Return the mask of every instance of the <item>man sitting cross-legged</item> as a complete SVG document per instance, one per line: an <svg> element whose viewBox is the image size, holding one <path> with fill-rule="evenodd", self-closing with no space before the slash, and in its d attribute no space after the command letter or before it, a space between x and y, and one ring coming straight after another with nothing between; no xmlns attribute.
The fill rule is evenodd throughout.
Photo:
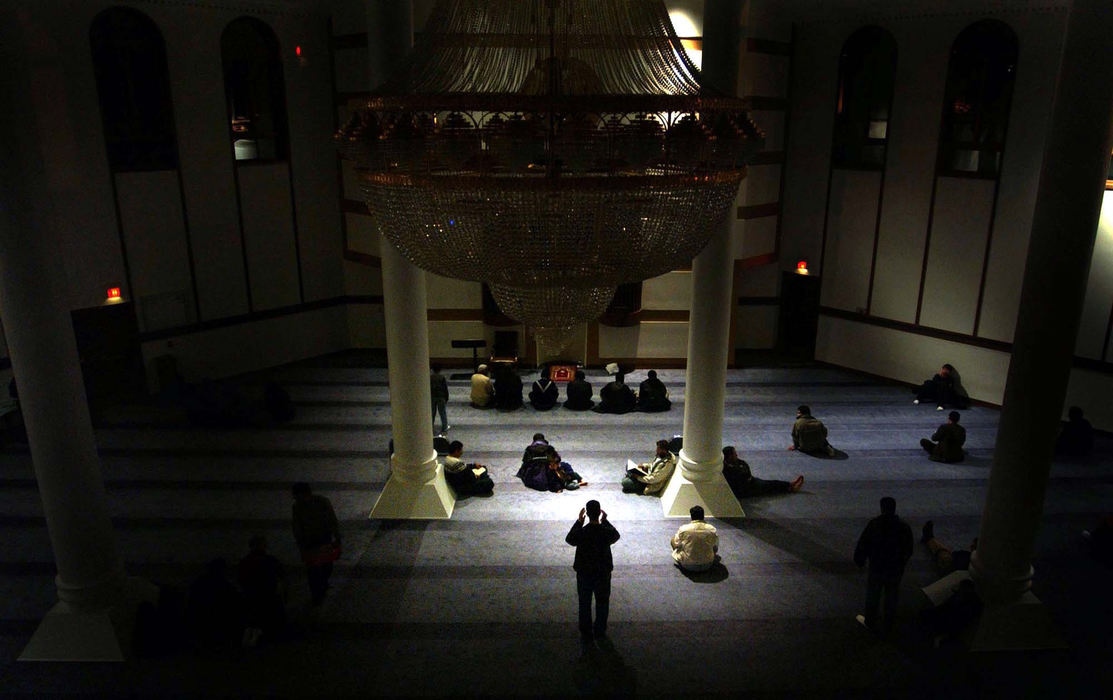
<svg viewBox="0 0 1113 700"><path fill-rule="evenodd" d="M669 451L669 441L661 439L657 441L655 458L649 463L635 464L628 459L626 474L621 483L624 493L649 494L658 493L665 487L671 477L677 463L677 455Z"/></svg>
<svg viewBox="0 0 1113 700"><path fill-rule="evenodd" d="M800 405L797 410L796 419L792 431L793 445L787 449L796 450L816 456L835 456L835 450L827 440L828 431L822 422L811 415L810 407L806 405Z"/></svg>
<svg viewBox="0 0 1113 700"><path fill-rule="evenodd" d="M716 528L704 521L704 509L697 504L690 509L691 522L683 525L671 539L672 555L675 562L680 568L690 572L700 572L707 571L720 559L717 553L718 539Z"/></svg>
<svg viewBox="0 0 1113 700"><path fill-rule="evenodd" d="M446 482L454 489L458 496L465 497L476 495L486 495L492 493L494 485L486 466L475 463L465 463L462 459L463 445L461 441L455 440L449 444L449 451L444 461Z"/></svg>

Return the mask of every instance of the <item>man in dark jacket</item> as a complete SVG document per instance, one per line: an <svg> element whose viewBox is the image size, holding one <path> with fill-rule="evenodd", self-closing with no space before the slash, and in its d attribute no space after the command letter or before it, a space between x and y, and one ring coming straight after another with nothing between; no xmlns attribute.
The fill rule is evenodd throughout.
<svg viewBox="0 0 1113 700"><path fill-rule="evenodd" d="M579 627L582 639L586 642L605 638L607 620L609 609L610 581L613 564L610 546L620 538L619 533L609 522L598 501L590 499L580 513L566 537L566 542L576 548L574 566L577 576L577 589L579 604ZM595 620L592 624L592 595L595 599ZM589 521L585 526L585 516Z"/></svg>
<svg viewBox="0 0 1113 700"><path fill-rule="evenodd" d="M958 411L951 411L948 416L948 422L940 426L930 439L921 439L920 443L924 450L928 452L932 461L948 463L962 462L965 455L963 448L966 437L965 427L959 425L960 415Z"/></svg>
<svg viewBox="0 0 1113 700"><path fill-rule="evenodd" d="M328 498L313 494L308 483L300 482L291 487L294 500L292 511L292 520L294 536L306 566L308 582L314 604L319 604L323 601L333 567L333 561L339 556L340 536L337 517Z"/></svg>
<svg viewBox="0 0 1113 700"><path fill-rule="evenodd" d="M595 405L592 399L593 391L591 385L587 382L585 373L581 370L577 370L573 381L568 384L566 388L566 400L563 407L572 410L586 410L590 409Z"/></svg>
<svg viewBox="0 0 1113 700"><path fill-rule="evenodd" d="M624 414L633 411L636 405L637 399L632 389L624 383L625 375L620 371L613 380L600 391L600 403L593 410L600 413Z"/></svg>
<svg viewBox="0 0 1113 700"><path fill-rule="evenodd" d="M637 398L637 408L644 412L659 412L671 410L671 402L668 397L668 392L665 386L658 378L655 370L649 370L647 378L639 386Z"/></svg>
<svg viewBox="0 0 1113 700"><path fill-rule="evenodd" d="M883 497L880 502L881 515L871 520L860 537L854 553L854 561L860 568L868 563L869 569L865 610L865 614L856 616L858 621L872 631L878 631L878 609L884 593L884 629L887 633L893 631L900 582L905 566L913 551L913 537L911 527L895 515L896 503L892 497Z"/></svg>
<svg viewBox="0 0 1113 700"><path fill-rule="evenodd" d="M448 425L446 410L446 405L449 398L449 391L446 377L441 372L441 366L438 364L433 364L430 376L430 389L434 426L438 412L439 413L441 422L441 433L446 432L451 426Z"/></svg>

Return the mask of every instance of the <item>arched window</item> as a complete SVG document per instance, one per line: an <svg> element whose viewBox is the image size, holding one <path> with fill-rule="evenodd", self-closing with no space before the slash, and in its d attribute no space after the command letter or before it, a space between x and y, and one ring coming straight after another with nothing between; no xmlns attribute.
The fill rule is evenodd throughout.
<svg viewBox="0 0 1113 700"><path fill-rule="evenodd" d="M227 107L232 144L236 160L284 160L288 157L285 90L279 43L273 31L264 23L254 18L242 17L231 22L224 31L221 40L221 48Z"/></svg>
<svg viewBox="0 0 1113 700"><path fill-rule="evenodd" d="M1016 35L1006 24L996 20L982 20L966 28L956 39L952 47L946 86L939 147L939 173L945 175L962 175L995 179L1000 170L1017 64L1018 42Z"/></svg>
<svg viewBox="0 0 1113 700"><path fill-rule="evenodd" d="M833 146L833 166L840 168L880 169L885 161L889 121L894 88L897 53L896 42L890 33L878 27L870 26L857 30L845 43L840 57L838 89Z"/></svg>
<svg viewBox="0 0 1113 700"><path fill-rule="evenodd" d="M175 169L178 163L178 157L165 45L161 34L152 20L135 9L118 7L104 10L95 17L90 26L92 57L110 166L114 172Z"/></svg>

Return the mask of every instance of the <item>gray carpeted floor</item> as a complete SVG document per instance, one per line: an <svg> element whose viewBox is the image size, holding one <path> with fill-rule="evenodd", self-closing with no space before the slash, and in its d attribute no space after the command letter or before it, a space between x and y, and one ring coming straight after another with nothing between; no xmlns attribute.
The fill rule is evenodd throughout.
<svg viewBox="0 0 1113 700"><path fill-rule="evenodd" d="M916 528L932 517L939 538L962 547L976 534L998 417L992 408L964 411L970 457L960 465L928 462L917 443L944 419L930 406L913 406L909 390L829 368L735 370L728 375L726 436L762 478L806 478L801 494L747 500L745 519L718 522L725 575L692 581L671 565L667 541L681 521L662 519L659 499L622 495L618 483L626 457L648 459L656 439L680 433L684 406L683 371L659 371L675 399L671 413L612 416L564 411L482 411L468 408L466 382L451 382L450 437L464 441L466 458L491 465L496 495L459 501L451 522L379 522L366 519L386 476L389 409L385 370L323 359L244 379L252 393L269 377L286 385L299 408L291 425L225 430L197 430L171 407L123 406L101 414L97 434L116 531L130 574L183 587L216 555L236 562L253 532L264 533L291 576L291 638L247 650L182 654L115 665L18 663L14 660L54 598L52 557L28 453L11 446L0 458L0 695L68 693L139 696L218 695L403 695L748 694L756 696L1108 697L1113 685L1111 636L1113 572L1089 560L1077 533L1113 507L1113 444L1103 439L1094 458L1054 465L1037 547L1035 588L1072 646L1069 652L969 656L956 644L933 650L917 633L912 618L925 601L918 588L934 579L927 553L918 547L902 584L901 623L891 639L876 639L856 624L866 581L850 560L855 540L885 494L898 499L898 512ZM623 537L616 545L610 632L613 647L582 649L576 632L572 550L562 539L586 499L598 498ZM345 532L345 551L324 606L311 608L289 528L289 483L306 479L333 501ZM522 448L539 429L592 485L576 493L546 494L528 491L513 477ZM796 404L809 403L847 460L818 459L785 450ZM595 371L596 390L606 379Z"/></svg>

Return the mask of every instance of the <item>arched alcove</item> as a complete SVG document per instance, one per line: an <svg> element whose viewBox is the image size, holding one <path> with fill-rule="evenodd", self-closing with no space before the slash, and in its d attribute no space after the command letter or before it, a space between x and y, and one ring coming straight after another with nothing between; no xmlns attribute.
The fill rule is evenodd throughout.
<svg viewBox="0 0 1113 700"><path fill-rule="evenodd" d="M221 37L221 50L227 109L233 150L237 161L254 160L286 160L288 152L285 87L279 43L272 29L260 20L242 16L228 24Z"/></svg>
<svg viewBox="0 0 1113 700"><path fill-rule="evenodd" d="M888 31L876 26L867 26L858 30L847 39L840 55L838 89L832 152L833 168L881 169L885 162L897 58L897 43Z"/></svg>

